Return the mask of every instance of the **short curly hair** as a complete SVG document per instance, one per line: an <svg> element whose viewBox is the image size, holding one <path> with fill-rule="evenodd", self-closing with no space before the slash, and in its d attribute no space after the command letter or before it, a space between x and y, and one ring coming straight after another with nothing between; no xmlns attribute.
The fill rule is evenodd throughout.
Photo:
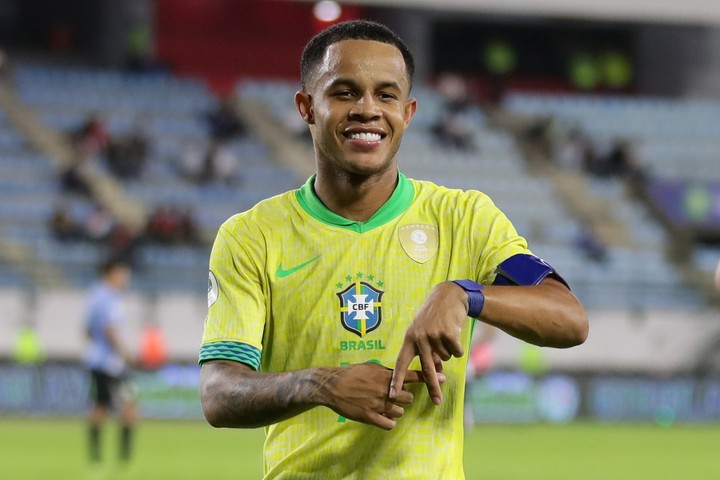
<svg viewBox="0 0 720 480"><path fill-rule="evenodd" d="M377 22L365 20L352 20L333 25L317 34L308 42L303 51L301 59L301 84L304 91L308 82L321 63L328 47L343 40L368 40L394 45L402 54L410 87L412 87L415 68L414 58L410 50L401 38L386 26Z"/></svg>

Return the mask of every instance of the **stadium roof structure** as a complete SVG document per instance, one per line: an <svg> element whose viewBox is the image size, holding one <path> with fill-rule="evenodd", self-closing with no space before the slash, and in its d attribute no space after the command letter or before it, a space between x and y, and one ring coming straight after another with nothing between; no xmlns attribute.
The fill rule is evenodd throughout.
<svg viewBox="0 0 720 480"><path fill-rule="evenodd" d="M470 12L525 16L545 16L583 19L699 25L720 25L720 3L716 0L632 0L476 0L444 0L440 3L436 0L352 0L352 2L338 2L345 3L361 4L372 6L416 8L449 12Z"/></svg>

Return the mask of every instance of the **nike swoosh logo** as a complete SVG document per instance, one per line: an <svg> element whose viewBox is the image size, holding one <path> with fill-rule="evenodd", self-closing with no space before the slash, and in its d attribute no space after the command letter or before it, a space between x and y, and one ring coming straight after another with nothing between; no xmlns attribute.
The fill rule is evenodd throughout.
<svg viewBox="0 0 720 480"><path fill-rule="evenodd" d="M300 270L313 262L321 256L319 255L298 265L293 267L286 270L282 268L282 263L277 267L276 274L277 277L282 278L290 275Z"/></svg>

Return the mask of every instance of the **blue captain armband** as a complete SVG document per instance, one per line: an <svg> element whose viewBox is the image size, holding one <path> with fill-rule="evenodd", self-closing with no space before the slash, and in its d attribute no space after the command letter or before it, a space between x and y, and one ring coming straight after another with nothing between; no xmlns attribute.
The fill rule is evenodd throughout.
<svg viewBox="0 0 720 480"><path fill-rule="evenodd" d="M559 275L553 267L543 260L533 255L527 254L516 254L499 264L496 270L496 278L492 285L523 286L537 285L548 276L552 276L564 284L568 289L570 288L566 281Z"/></svg>

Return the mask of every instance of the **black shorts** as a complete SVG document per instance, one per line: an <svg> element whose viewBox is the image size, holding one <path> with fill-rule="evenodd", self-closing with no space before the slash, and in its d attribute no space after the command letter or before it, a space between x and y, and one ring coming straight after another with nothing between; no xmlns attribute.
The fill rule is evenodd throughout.
<svg viewBox="0 0 720 480"><path fill-rule="evenodd" d="M117 408L123 403L131 400L129 393L131 389L125 377L120 377L112 376L96 370L91 370L90 399L95 405L111 408Z"/></svg>

